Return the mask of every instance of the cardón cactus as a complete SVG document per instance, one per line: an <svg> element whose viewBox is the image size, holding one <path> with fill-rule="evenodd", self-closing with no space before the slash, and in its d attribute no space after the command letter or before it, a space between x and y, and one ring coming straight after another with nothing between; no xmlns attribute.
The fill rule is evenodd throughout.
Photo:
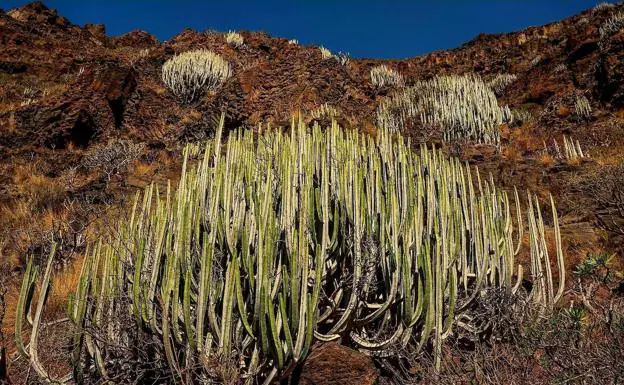
<svg viewBox="0 0 624 385"><path fill-rule="evenodd" d="M220 128L214 141L207 143L202 160L191 165L187 150L177 190L167 186L164 192L154 183L137 196L128 220L119 223L118 238L99 241L87 251L80 280L68 311L75 329L73 378L80 379L85 359L95 363L100 377L108 380L109 349L124 338L122 321L115 314L128 312L138 327L163 342L165 359L178 381L185 381L196 372L184 370L220 357L241 362L243 376L250 384L258 378L269 382L305 358L313 341L341 339L372 355L389 355L394 348L411 344L422 350L431 346L439 368L442 345L458 323L470 324L463 311L488 287L500 287L511 292L519 290L524 270L514 259L521 249L523 224L518 192L511 198L474 169L425 146L415 153L404 138L381 129L376 138L338 127L335 122L325 130L293 120L289 134L279 130L230 132L222 152ZM547 313L564 292L565 272L556 211L551 197L557 252L552 262L546 245L544 225L538 199L528 192L529 269L534 284L530 297ZM21 336L21 320L28 311L37 273L30 262L24 279L16 333ZM28 351L20 349L38 369L35 326ZM39 324L44 297L40 298L32 325ZM93 339L88 330L106 329L106 338ZM50 281L50 261L43 279L45 289ZM559 269L559 283L554 282L552 265Z"/></svg>

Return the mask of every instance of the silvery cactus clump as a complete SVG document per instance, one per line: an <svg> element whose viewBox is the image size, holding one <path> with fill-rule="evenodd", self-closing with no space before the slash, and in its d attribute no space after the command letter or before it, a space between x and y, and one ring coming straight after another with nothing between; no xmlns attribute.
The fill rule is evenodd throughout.
<svg viewBox="0 0 624 385"><path fill-rule="evenodd" d="M547 154L551 154L557 159L573 161L590 158L589 154L584 153L580 144L578 140L575 140L564 135L563 138L563 151L561 148L556 140L557 139L553 139L553 144L551 152L547 147L544 142L545 151Z"/></svg>
<svg viewBox="0 0 624 385"><path fill-rule="evenodd" d="M232 46L238 48L242 46L244 42L244 40L243 36L239 33L235 31L229 31L225 36L226 42Z"/></svg>
<svg viewBox="0 0 624 385"><path fill-rule="evenodd" d="M80 279L69 308L69 316L74 326L74 373L60 382L78 378L87 368L95 368L100 381L111 381L112 352L125 341L123 331L129 322L163 344L162 358L177 382L189 383L208 376L211 361L227 359L238 363L244 383L269 382L288 372L306 357L314 341L341 340L373 356L385 356L408 345L416 351L431 350L439 369L443 342L459 327L473 328L466 310L491 287L513 294L522 289L523 267L515 260L522 247L523 224L518 192L509 195L481 177L478 171L425 146L415 153L406 139L381 128L375 137L339 128L335 121L326 129L293 121L289 134L277 129L256 134L250 131L231 131L222 152L220 128L214 141L207 143L202 160L192 164L185 158L178 187L150 185L137 198L127 220L120 222L116 238L99 241L86 252ZM529 275L533 283L529 298L546 314L563 294L565 273L557 213L550 197L557 256L549 255L540 204L536 196L527 193ZM32 306L30 292L37 279L29 262L19 303L17 336L21 336L21 321ZM36 356L37 326L44 300L37 304L29 348L20 348L43 378L50 378ZM44 294L50 281L49 264L42 288ZM94 339L89 330L104 330ZM205 369L199 374L188 367Z"/></svg>
<svg viewBox="0 0 624 385"><path fill-rule="evenodd" d="M340 111L335 107L327 103L323 103L309 112L310 115L313 119L332 118L338 117L340 115Z"/></svg>
<svg viewBox="0 0 624 385"><path fill-rule="evenodd" d="M374 87L379 88L390 86L395 87L402 86L404 82L402 75L393 69L385 65L378 65L380 66L373 67L370 72L371 81Z"/></svg>
<svg viewBox="0 0 624 385"><path fill-rule="evenodd" d="M461 76L440 76L424 81L417 82L414 86L396 91L389 99L382 101L377 109L377 117L378 125L395 132L401 130L405 126L407 119L416 118L424 127L441 131L443 139L448 141L459 140L469 140L481 143L498 145L500 141L499 127L513 117L506 106L499 107L494 91L477 75L469 74Z"/></svg>
<svg viewBox="0 0 624 385"><path fill-rule="evenodd" d="M334 56L330 50L322 46L320 46L319 49L322 59L326 60L331 58Z"/></svg>
<svg viewBox="0 0 624 385"><path fill-rule="evenodd" d="M619 12L614 14L608 19L602 25L599 30L600 34L600 42L603 43L612 36L620 31L624 26L624 12Z"/></svg>
<svg viewBox="0 0 624 385"><path fill-rule="evenodd" d="M497 95L502 95L506 88L510 85L517 80L517 75L504 73L505 74L499 74L490 80L487 84L495 93Z"/></svg>
<svg viewBox="0 0 624 385"><path fill-rule="evenodd" d="M214 91L219 87L233 74L229 63L219 55L209 50L200 50L188 51L175 56L164 63L162 67L162 79L166 86L179 98L188 103L194 101L208 91Z"/></svg>
<svg viewBox="0 0 624 385"><path fill-rule="evenodd" d="M579 119L586 120L590 119L592 115L592 109L589 101L586 96L582 95L578 95L575 97L574 108L575 114Z"/></svg>

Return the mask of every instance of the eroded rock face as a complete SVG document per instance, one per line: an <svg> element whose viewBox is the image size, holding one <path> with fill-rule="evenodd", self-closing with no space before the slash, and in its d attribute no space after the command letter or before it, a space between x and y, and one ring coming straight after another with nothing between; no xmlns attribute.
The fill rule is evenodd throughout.
<svg viewBox="0 0 624 385"><path fill-rule="evenodd" d="M312 350L303 367L299 383L302 385L372 385L376 384L379 376L371 358L357 351L341 345L337 342L331 342L329 343L317 344Z"/></svg>

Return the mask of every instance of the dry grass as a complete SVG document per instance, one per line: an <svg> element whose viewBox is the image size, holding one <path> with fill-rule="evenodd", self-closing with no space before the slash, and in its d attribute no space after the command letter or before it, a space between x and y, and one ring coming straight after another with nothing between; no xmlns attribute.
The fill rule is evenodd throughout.
<svg viewBox="0 0 624 385"><path fill-rule="evenodd" d="M46 309L49 314L57 316L60 318L64 316L68 303L69 295L75 291L78 282L80 278L80 273L83 262L83 256L78 256L67 269L57 272L53 277L51 281L53 284L46 305Z"/></svg>
<svg viewBox="0 0 624 385"><path fill-rule="evenodd" d="M133 174L141 178L150 177L154 176L156 170L158 166L156 164L152 163L148 163L140 161L135 161L137 162L134 162Z"/></svg>
<svg viewBox="0 0 624 385"><path fill-rule="evenodd" d="M574 158L573 159L569 159L565 162L569 165L574 166L579 166L581 162L582 161L578 158Z"/></svg>
<svg viewBox="0 0 624 385"><path fill-rule="evenodd" d="M36 163L15 165L13 169L13 178L12 182L17 189L18 196L24 196L31 204L37 208L51 207L61 199L65 194L65 187L62 180L58 178L53 178L47 177L39 171Z"/></svg>
<svg viewBox="0 0 624 385"><path fill-rule="evenodd" d="M19 107L19 104L11 102L0 102L0 114L13 111Z"/></svg>
<svg viewBox="0 0 624 385"><path fill-rule="evenodd" d="M554 159L551 155L547 154L541 154L537 159L538 163L542 166L547 168L551 167L554 163Z"/></svg>
<svg viewBox="0 0 624 385"><path fill-rule="evenodd" d="M181 123L185 125L194 123L202 119L202 113L196 110L191 110L186 112L183 116L181 120Z"/></svg>
<svg viewBox="0 0 624 385"><path fill-rule="evenodd" d="M515 146L506 146L503 150L503 156L510 161L515 163L516 162L522 159L521 154L521 153L519 149Z"/></svg>

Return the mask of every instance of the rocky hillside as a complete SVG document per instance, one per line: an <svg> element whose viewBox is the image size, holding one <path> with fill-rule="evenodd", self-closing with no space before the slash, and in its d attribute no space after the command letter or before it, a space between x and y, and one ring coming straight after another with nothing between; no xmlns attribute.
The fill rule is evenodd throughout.
<svg viewBox="0 0 624 385"><path fill-rule="evenodd" d="M533 117L517 125L503 127L501 148L483 145L438 145L489 172L502 187L530 188L543 198L552 190L558 203L570 271L590 253L614 253L613 266L623 267L619 255L624 249L624 42L624 29L601 38L600 29L613 14L624 11L624 5L591 9L562 21L507 34L481 35L458 48L404 60L353 59L341 64L337 58L323 58L317 46L305 46L263 33L241 32L245 43L238 48L227 43L222 32L185 30L163 43L147 32L135 31L118 37L107 37L103 24L79 26L38 2L13 10L0 10L0 253L13 277L18 275L27 252L39 253L52 233L63 239L62 264L69 265L82 251L85 237L104 229L103 214L122 206L136 190L153 180L176 179L181 145L210 137L216 120L225 111L225 128L255 127L259 124L289 125L293 112L314 110L325 103L339 109L338 123L374 134L376 106L391 90L372 87L370 69L384 63L404 75L407 85L442 74L477 73L487 81L500 74L514 74L518 78L500 94L499 101ZM233 76L217 91L192 104L184 105L162 84L161 65L177 53L200 48L211 49L233 65ZM590 157L577 160L557 159L543 150L556 140L563 147L563 135L575 139ZM587 98L592 112L583 118L574 112L578 98ZM115 147L125 149L118 167L110 167ZM404 133L417 142L424 140L417 130Z"/></svg>

